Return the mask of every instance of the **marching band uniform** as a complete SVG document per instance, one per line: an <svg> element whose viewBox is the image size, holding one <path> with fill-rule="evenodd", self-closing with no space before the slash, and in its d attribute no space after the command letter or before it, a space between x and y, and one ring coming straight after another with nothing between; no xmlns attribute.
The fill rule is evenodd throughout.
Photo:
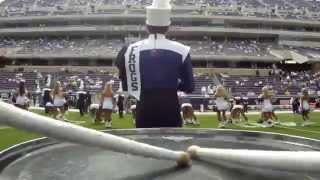
<svg viewBox="0 0 320 180"><path fill-rule="evenodd" d="M137 99L137 112L136 127L141 128L170 127L182 127L182 119L180 114L180 110L177 93L178 90L188 93L192 92L194 88L194 81L190 53L190 48L182 44L166 39L165 34L150 34L148 38L123 48L120 52L117 59L117 65L119 69L123 90L127 92ZM153 5L147 8L147 26L166 27L171 24L170 17L171 7L168 0L154 0Z"/></svg>

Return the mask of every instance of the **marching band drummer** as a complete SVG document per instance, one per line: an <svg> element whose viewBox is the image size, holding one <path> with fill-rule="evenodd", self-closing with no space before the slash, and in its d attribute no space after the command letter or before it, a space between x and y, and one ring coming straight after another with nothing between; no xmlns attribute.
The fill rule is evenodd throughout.
<svg viewBox="0 0 320 180"><path fill-rule="evenodd" d="M182 127L183 124L180 112L180 108L177 91L180 90L190 94L194 89L194 80L190 54L190 48L180 43L168 40L165 35L168 31L171 23L171 9L170 0L154 0L152 5L146 8L147 21L146 22L149 35L147 39L140 41L122 49L119 53L117 59L117 66L119 70L119 77L122 81L122 86L124 91L128 91L129 94L137 99L136 120L136 127L139 128L178 127Z"/></svg>
<svg viewBox="0 0 320 180"><path fill-rule="evenodd" d="M228 96L229 96L227 90L223 87L225 86L219 85L216 90L216 92L214 96L216 105L217 107L217 116L219 123L219 128L224 128L227 122L226 111L227 111L229 107L228 100L227 102Z"/></svg>
<svg viewBox="0 0 320 180"><path fill-rule="evenodd" d="M20 81L19 86L17 93L18 93L16 99L15 106L16 106L22 109L28 110L29 103L30 101L28 97L27 98L28 93L27 89L25 87L25 83L24 81Z"/></svg>

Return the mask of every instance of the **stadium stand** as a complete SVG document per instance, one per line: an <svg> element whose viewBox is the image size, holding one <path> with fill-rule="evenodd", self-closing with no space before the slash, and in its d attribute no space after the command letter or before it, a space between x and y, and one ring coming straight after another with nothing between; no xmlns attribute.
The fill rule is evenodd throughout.
<svg viewBox="0 0 320 180"><path fill-rule="evenodd" d="M192 0L174 0L173 3L176 13L193 14L219 15L222 16L240 16L263 17L281 18L290 19L311 19L316 20L319 16L320 2L316 1L298 0L251 0L247 1L241 0L234 1L228 0L220 0L216 1L210 0L204 0L200 1ZM13 0L15 1L7 0L1 4L1 13L3 17L12 16L26 16L63 15L74 15L116 13L143 13L143 7L152 2L149 0L143 0L139 1L131 0L92 0L88 1L80 0ZM110 11L110 6L114 9L118 9L118 11Z"/></svg>

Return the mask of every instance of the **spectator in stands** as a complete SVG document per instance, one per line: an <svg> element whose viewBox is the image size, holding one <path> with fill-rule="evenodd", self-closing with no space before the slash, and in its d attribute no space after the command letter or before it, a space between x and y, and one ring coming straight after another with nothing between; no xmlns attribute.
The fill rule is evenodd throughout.
<svg viewBox="0 0 320 180"><path fill-rule="evenodd" d="M54 112L54 116L55 118L61 120L65 120L66 122L65 113L66 108L65 110L66 98L65 100L66 93L64 92L62 87L60 81L56 81L54 84L54 87L52 92L53 102L54 107L56 108Z"/></svg>
<svg viewBox="0 0 320 180"><path fill-rule="evenodd" d="M108 128L112 128L112 114L114 107L115 102L114 99L114 94L112 88L112 84L111 82L107 82L105 85L103 92L102 90L101 100L100 98L101 110L101 114L103 114L105 123L105 127Z"/></svg>
<svg viewBox="0 0 320 180"><path fill-rule="evenodd" d="M178 99L177 90L183 91L190 94L194 89L194 80L190 54L190 48L179 43L168 40L165 36L169 29L171 23L170 19L171 7L170 3L163 3L162 0L154 0L152 6L147 7L147 28L149 35L148 39L132 44L128 47L123 48L118 55L117 65L119 69L119 73L122 84L123 90L128 90L129 94L133 96L138 100L137 107L137 112L136 127L141 128L172 127L182 127L183 124L180 112L180 107Z"/></svg>
<svg viewBox="0 0 320 180"><path fill-rule="evenodd" d="M217 88L215 95L214 94L215 101L217 108L217 115L219 123L219 127L221 128L225 127L225 126L227 122L226 112L228 109L229 108L228 101L229 96L227 90L221 85L220 84Z"/></svg>
<svg viewBox="0 0 320 180"><path fill-rule="evenodd" d="M29 105L30 100L29 100L28 96L28 92L26 88L25 87L25 82L23 81L22 80L19 84L19 89L18 87L17 93L15 105L20 108L23 109L27 110Z"/></svg>
<svg viewBox="0 0 320 180"><path fill-rule="evenodd" d="M308 125L310 122L309 123L310 118L309 117L310 107L309 103L310 99L308 89L304 88L302 90L302 94L300 98L300 108L303 120L304 120L304 125Z"/></svg>

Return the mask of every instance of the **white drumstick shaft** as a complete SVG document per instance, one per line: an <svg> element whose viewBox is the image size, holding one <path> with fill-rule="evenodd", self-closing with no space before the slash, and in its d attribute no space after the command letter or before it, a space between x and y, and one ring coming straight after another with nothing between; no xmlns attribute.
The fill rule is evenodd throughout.
<svg viewBox="0 0 320 180"><path fill-rule="evenodd" d="M280 151L269 151L247 150L242 150L220 149L196 148L193 153L194 156L201 160L207 161L215 163L216 161L221 162L233 163L241 165L253 167L258 168L267 168L275 170L302 172L310 171L315 172L319 172L320 168L320 153L311 151L309 152Z"/></svg>
<svg viewBox="0 0 320 180"><path fill-rule="evenodd" d="M176 161L185 153L170 150L153 146L147 144L141 143L120 137L109 134L86 128L78 126L68 123L55 120L26 111L17 108L13 106L6 103L0 102L0 123L17 128L32 132L37 133L53 138L60 140L84 145L89 146L93 146L122 153L126 153L140 156L153 158L158 159L172 160Z"/></svg>

